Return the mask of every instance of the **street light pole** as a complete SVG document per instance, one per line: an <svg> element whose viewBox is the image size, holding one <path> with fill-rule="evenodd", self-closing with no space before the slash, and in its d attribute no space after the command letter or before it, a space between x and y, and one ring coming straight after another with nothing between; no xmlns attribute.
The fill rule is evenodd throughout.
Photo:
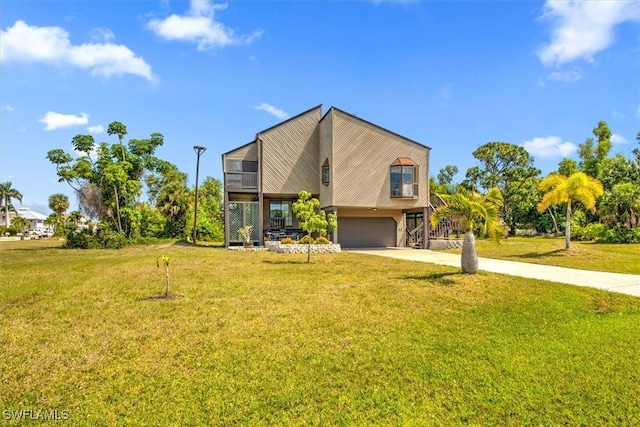
<svg viewBox="0 0 640 427"><path fill-rule="evenodd" d="M196 177L195 188L195 201L194 214L193 237L193 244L196 245L197 231L197 223L198 201L198 190L199 168L199 164L200 156L207 148L203 146L194 146L193 148L197 155Z"/></svg>

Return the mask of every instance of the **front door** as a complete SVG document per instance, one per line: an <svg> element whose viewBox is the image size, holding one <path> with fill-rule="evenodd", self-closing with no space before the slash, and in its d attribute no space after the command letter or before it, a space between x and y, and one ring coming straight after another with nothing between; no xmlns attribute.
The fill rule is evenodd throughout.
<svg viewBox="0 0 640 427"><path fill-rule="evenodd" d="M405 244L409 247L410 239L409 232L413 230L424 222L424 212L418 212L416 213L406 213L406 240Z"/></svg>

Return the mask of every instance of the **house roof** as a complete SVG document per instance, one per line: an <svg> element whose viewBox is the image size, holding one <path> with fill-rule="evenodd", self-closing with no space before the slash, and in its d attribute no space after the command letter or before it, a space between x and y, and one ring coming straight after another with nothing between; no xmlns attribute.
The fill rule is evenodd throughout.
<svg viewBox="0 0 640 427"><path fill-rule="evenodd" d="M34 211L28 208L18 208L17 211L18 215L25 218L29 220L46 220L47 216Z"/></svg>
<svg viewBox="0 0 640 427"><path fill-rule="evenodd" d="M321 118L320 123L328 115L331 110L334 110L381 130L387 132L412 143L431 150L431 147L425 145L375 124L332 106ZM256 142L260 138L260 134L267 132L288 122L296 119L314 110L319 109L322 111L322 103L316 106L276 124L257 133L255 140L233 149L221 155L224 156Z"/></svg>
<svg viewBox="0 0 640 427"><path fill-rule="evenodd" d="M299 117L309 113L310 112L319 108L321 109L322 108L322 104L320 104L316 106L296 115L276 124L272 126L257 133L256 138L257 140L259 135L282 125L288 122L296 119Z"/></svg>
<svg viewBox="0 0 640 427"><path fill-rule="evenodd" d="M367 124L383 131L394 135L414 144L427 148L429 150L431 150L431 147L425 145L414 140L408 138L378 125L363 119L357 116L350 113L344 111L332 106L327 112L321 119L321 121L326 117L331 110L334 110Z"/></svg>
<svg viewBox="0 0 640 427"><path fill-rule="evenodd" d="M222 156L224 156L239 150L250 145L255 143L255 140L254 140L240 146L233 149L222 154Z"/></svg>

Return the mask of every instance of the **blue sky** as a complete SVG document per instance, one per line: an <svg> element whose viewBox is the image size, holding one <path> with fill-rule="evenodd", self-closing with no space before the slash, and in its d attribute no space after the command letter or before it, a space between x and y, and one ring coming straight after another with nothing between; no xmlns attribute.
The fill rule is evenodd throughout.
<svg viewBox="0 0 640 427"><path fill-rule="evenodd" d="M57 1L3 0L0 11L0 182L10 181L23 195L23 205L48 214L47 199L53 193L67 193L75 209L75 197L67 184L57 182L54 166L44 157L51 148L71 149L71 139L78 134L92 134L97 141L117 142L117 137L105 134L110 121L126 123L130 138L145 138L155 131L164 134L165 142L156 155L177 165L194 183L196 158L192 146L203 145L209 149L201 156L200 175L222 178L220 154L252 140L257 132L319 104L334 106L432 147L431 176L448 163L459 166L458 182L475 162L471 153L485 142L500 141L526 146L545 175L555 169L563 156L574 158L577 145L585 140L600 120L606 120L613 132L614 151L629 155L640 127L640 1L446 1L268 1L231 1L225 4L206 1Z"/></svg>

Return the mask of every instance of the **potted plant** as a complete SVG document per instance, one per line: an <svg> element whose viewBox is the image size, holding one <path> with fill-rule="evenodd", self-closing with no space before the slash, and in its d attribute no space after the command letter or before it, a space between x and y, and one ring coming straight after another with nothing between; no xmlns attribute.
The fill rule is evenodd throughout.
<svg viewBox="0 0 640 427"><path fill-rule="evenodd" d="M253 245L251 238L253 226L249 225L246 225L239 229L238 230L238 236L242 239L244 248L245 247L252 247Z"/></svg>

